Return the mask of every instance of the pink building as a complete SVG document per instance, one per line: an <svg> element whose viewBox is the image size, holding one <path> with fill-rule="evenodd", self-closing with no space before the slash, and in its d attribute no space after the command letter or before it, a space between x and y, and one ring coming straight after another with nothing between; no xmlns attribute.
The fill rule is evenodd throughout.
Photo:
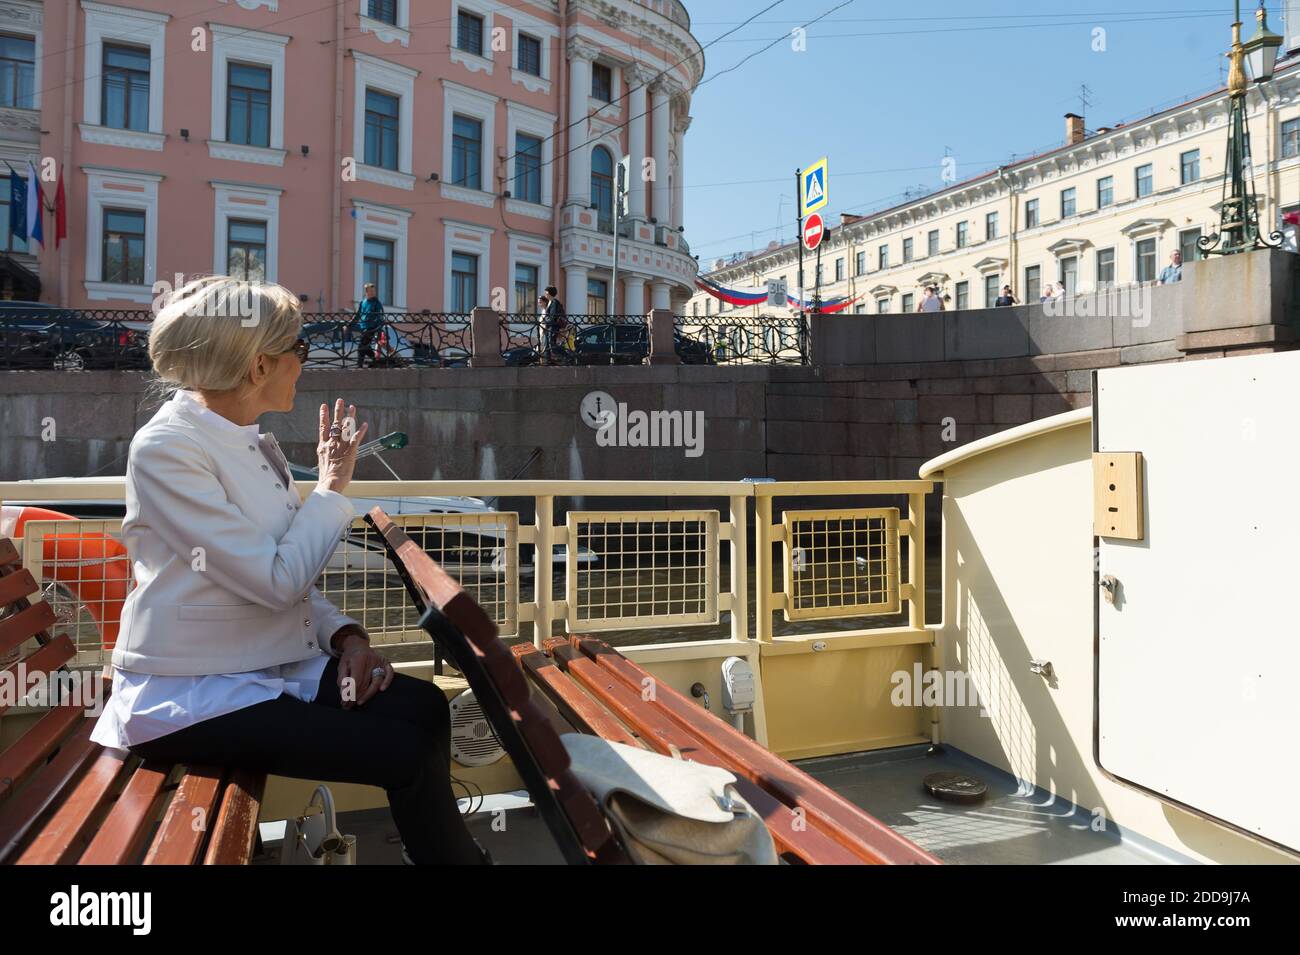
<svg viewBox="0 0 1300 955"><path fill-rule="evenodd" d="M333 4L263 0L46 0L0 0L0 158L17 166L51 160L65 172L69 235L56 252L51 217L44 222L49 248L35 256L1 226L6 261L39 273L42 301L86 307L141 307L154 300L153 283L205 272L233 272L276 281L307 297L308 309L349 309L372 279L389 307L461 312L476 305L533 313L538 289L556 284L570 312L641 313L651 307L680 307L691 293L696 264L682 235L682 152L691 92L703 73L703 54L679 0L342 0ZM633 171L614 291L613 181L618 160L627 155Z"/></svg>

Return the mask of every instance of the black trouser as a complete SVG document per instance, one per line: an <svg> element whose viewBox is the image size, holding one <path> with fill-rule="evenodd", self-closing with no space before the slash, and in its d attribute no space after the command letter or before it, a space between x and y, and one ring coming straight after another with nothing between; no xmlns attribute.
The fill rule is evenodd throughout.
<svg viewBox="0 0 1300 955"><path fill-rule="evenodd" d="M444 693L432 683L399 673L389 687L358 708L343 711L337 679L338 659L329 660L314 701L309 703L285 695L189 726L165 736L131 747L131 752L146 759L185 764L231 766L294 778L374 785L386 790L393 819L409 855L416 864L481 864L480 850L463 823L450 782L450 713Z"/></svg>
<svg viewBox="0 0 1300 955"><path fill-rule="evenodd" d="M376 354L372 347L372 344L375 338L379 333L380 329L376 328L364 329L361 331L357 362L357 367L363 367L365 358L368 354L372 361L372 366L376 361Z"/></svg>

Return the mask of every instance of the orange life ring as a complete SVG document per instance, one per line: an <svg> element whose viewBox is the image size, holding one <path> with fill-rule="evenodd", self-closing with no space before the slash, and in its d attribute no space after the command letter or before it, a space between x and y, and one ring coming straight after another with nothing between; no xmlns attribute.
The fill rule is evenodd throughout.
<svg viewBox="0 0 1300 955"><path fill-rule="evenodd" d="M114 647L118 636L123 605L132 586L131 565L125 546L109 535L100 533L60 533L43 536L43 580L54 580L68 588L88 611L98 627L103 647L108 650ZM38 507L7 506L0 507L0 524L16 539L22 539L24 525L31 520L78 520L71 515Z"/></svg>

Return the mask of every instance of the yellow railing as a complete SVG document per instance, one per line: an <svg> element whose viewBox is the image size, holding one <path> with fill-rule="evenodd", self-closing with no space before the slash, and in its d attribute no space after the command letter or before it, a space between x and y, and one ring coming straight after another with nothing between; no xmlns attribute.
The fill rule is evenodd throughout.
<svg viewBox="0 0 1300 955"><path fill-rule="evenodd" d="M636 646L641 655L712 656L757 643L778 654L832 641L860 646L931 642L925 627L924 501L933 486L927 481L729 482L574 481L354 482L346 491L361 506L376 500L487 608L506 637L520 636L527 624L538 642L561 622L567 632L610 632L671 628L680 639ZM117 622L123 582L96 563L94 542L118 538L121 520L28 521L21 542L25 564L62 618L59 625L75 639L83 665L107 661L102 631ZM359 517L349 529L317 586L345 612L364 622L377 646L427 640L379 543ZM58 509L61 501L122 500L121 479L53 484L0 483L0 501L40 503ZM532 498L534 520L523 524L514 511L475 510L464 513L415 513L418 497L452 496ZM906 624L778 635L772 621L777 610L791 623L857 620L900 614L907 604ZM654 508L587 509L589 502L610 497L653 500ZM829 497L863 506L807 509L801 504ZM907 511L877 506L881 497L906 497ZM574 503L561 524L555 521L556 498ZM753 553L748 542L751 498L755 524ZM555 587L556 555L562 562L563 588ZM713 628L704 640L689 638L694 628ZM689 499L687 508L663 507L674 498ZM777 502L788 502L779 521L772 520Z"/></svg>

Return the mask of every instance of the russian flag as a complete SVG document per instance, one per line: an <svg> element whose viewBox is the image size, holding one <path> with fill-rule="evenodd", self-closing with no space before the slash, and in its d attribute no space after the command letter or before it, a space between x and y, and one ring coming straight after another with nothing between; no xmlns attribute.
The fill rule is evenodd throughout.
<svg viewBox="0 0 1300 955"><path fill-rule="evenodd" d="M27 236L30 241L40 242L43 248L43 230L42 226L43 196L39 180L34 166L29 160L28 165L28 177L26 194L27 210Z"/></svg>

